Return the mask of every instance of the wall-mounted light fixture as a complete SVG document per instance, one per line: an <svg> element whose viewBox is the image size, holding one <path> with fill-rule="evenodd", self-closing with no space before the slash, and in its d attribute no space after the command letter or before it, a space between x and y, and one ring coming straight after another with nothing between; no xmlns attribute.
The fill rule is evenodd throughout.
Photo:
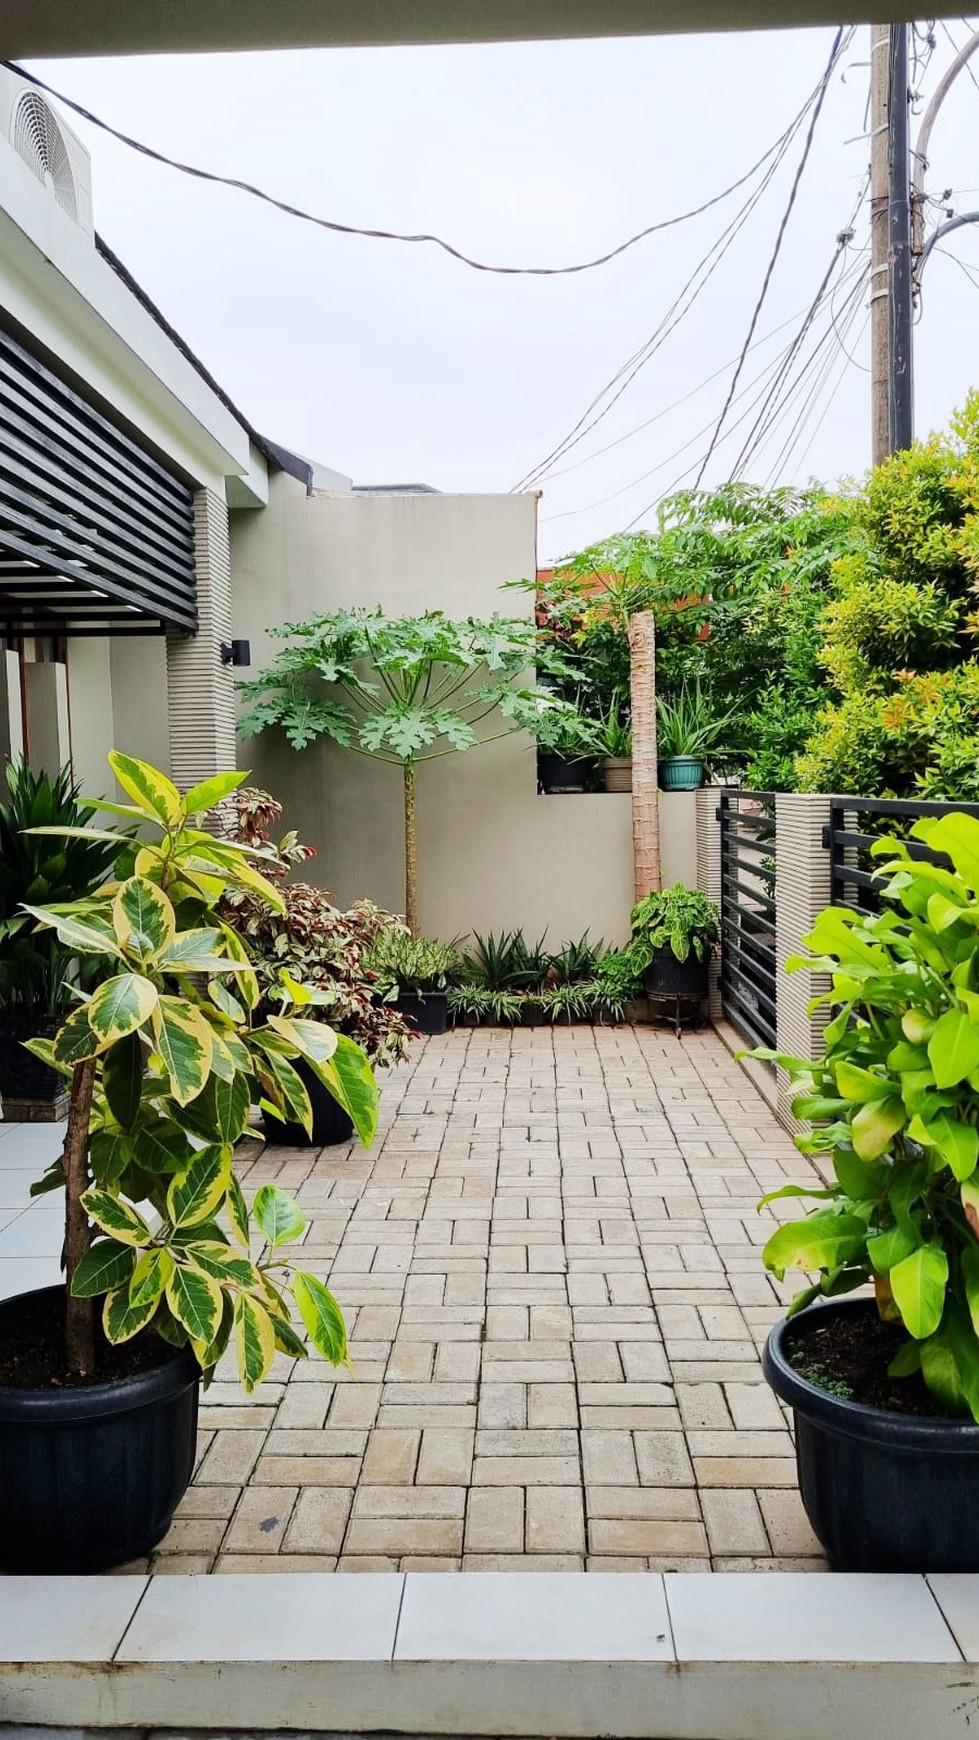
<svg viewBox="0 0 979 1740"><path fill-rule="evenodd" d="M220 654L222 664L237 667L249 667L251 662L250 643L247 639L233 639L231 642L221 642Z"/></svg>

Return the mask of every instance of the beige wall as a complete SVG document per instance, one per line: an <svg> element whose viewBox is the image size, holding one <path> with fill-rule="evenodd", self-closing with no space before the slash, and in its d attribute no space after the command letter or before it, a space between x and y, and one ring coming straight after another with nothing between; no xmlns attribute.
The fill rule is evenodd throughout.
<svg viewBox="0 0 979 1740"><path fill-rule="evenodd" d="M84 792L94 795L109 795L112 783L106 760L109 750L115 747L169 771L165 640L161 637L75 638L68 641L68 685L71 757Z"/></svg>
<svg viewBox="0 0 979 1740"><path fill-rule="evenodd" d="M498 591L502 583L531 576L536 569L536 502L532 496L367 496L306 493L298 482L281 474L273 480L268 509L232 515L233 635L251 640L253 671L268 661L278 643L267 638L268 627L344 604L381 605L405 613L438 608L455 615L531 614L530 595ZM631 804L625 795L537 796L534 745L522 735L422 766L418 775L421 920L424 931L444 937L519 925L556 943L586 931L616 942L626 939L632 895ZM399 771L323 744L297 754L269 735L242 743L238 760L286 806L285 822L319 850L308 873L345 903L362 895L399 910L403 905L401 781ZM663 800L664 877L695 880L694 799L680 794Z"/></svg>

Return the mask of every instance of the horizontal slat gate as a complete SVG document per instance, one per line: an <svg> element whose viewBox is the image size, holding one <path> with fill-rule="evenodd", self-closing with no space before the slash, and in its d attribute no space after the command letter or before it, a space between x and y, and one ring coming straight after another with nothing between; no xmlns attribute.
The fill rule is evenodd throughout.
<svg viewBox="0 0 979 1740"><path fill-rule="evenodd" d="M722 787L718 814L721 830L721 924L722 936L720 987L725 1017L752 1042L774 1047L776 1028L776 847L774 794Z"/></svg>
<svg viewBox="0 0 979 1740"><path fill-rule="evenodd" d="M160 633L170 627L193 632L197 626L192 490L7 334L0 330L0 635L10 639L36 634Z"/></svg>
<svg viewBox="0 0 979 1740"><path fill-rule="evenodd" d="M830 802L830 821L824 832L824 843L830 852L832 901L868 914L880 910L880 900L873 873L881 860L872 856L870 849L876 839L893 832L903 838L913 858L947 864L946 860L909 836L910 827L918 818L960 812L979 818L979 805L933 801L831 797Z"/></svg>

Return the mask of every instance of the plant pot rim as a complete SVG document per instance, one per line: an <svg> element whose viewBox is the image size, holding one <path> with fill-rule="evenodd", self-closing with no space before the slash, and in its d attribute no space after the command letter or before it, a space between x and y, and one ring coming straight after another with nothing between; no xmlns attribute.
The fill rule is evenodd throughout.
<svg viewBox="0 0 979 1740"><path fill-rule="evenodd" d="M939 1453L976 1455L979 1450L979 1423L938 1415L925 1417L904 1414L830 1394L803 1376L789 1361L787 1340L824 1313L835 1315L865 1314L876 1309L873 1300L867 1297L832 1300L810 1305L791 1319L781 1319L770 1332L763 1351L762 1363L765 1376L777 1396L806 1418L843 1436L885 1444L894 1449L920 1449Z"/></svg>
<svg viewBox="0 0 979 1740"><path fill-rule="evenodd" d="M684 754L679 754L661 757L660 766L679 763L704 765L704 757L700 755Z"/></svg>
<svg viewBox="0 0 979 1740"><path fill-rule="evenodd" d="M106 1382L70 1388L50 1386L34 1388L0 1384L0 1423L63 1426L67 1424L123 1414L176 1394L200 1381L203 1374L191 1348L173 1348L173 1358L144 1372ZM39 1299L56 1295L64 1297L64 1284L59 1284L12 1296L0 1302L0 1323L7 1307L22 1303L26 1299Z"/></svg>
<svg viewBox="0 0 979 1740"><path fill-rule="evenodd" d="M608 756L603 758L602 763L603 767L608 768L619 768L632 767L633 763L633 757L618 757Z"/></svg>

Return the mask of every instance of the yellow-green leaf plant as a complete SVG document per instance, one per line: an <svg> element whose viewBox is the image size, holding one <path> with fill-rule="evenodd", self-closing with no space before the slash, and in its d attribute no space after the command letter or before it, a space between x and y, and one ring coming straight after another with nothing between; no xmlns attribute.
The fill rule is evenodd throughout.
<svg viewBox="0 0 979 1740"><path fill-rule="evenodd" d="M107 1340L122 1343L149 1325L175 1347L190 1346L206 1378L233 1338L241 1381L248 1394L268 1374L275 1352L305 1357L304 1327L313 1346L335 1365L348 1359L342 1313L320 1279L298 1268L284 1246L301 1238L307 1223L299 1205L277 1187L264 1186L249 1209L232 1164L234 1147L247 1130L252 1104L311 1128L311 1108L297 1060L344 1106L365 1146L373 1139L377 1116L377 1087L366 1054L348 1038L290 1012L296 1004L285 979L280 1014L261 1019L258 986L242 937L215 912L223 896L243 890L280 910L283 896L260 872L260 855L201 828L202 814L223 801L247 775L220 774L183 795L160 771L115 751L109 763L129 802L99 806L120 817L114 879L82 901L27 909L41 931L52 931L74 955L101 956L103 975L94 993L80 1000L53 1040L30 1041L32 1051L71 1080L71 1105L63 1154L33 1192L66 1186L66 1368L87 1376L97 1371L96 1301Z"/></svg>
<svg viewBox="0 0 979 1740"><path fill-rule="evenodd" d="M794 1299L789 1315L821 1295L836 1296L872 1282L882 1318L904 1325L909 1337L890 1367L895 1379L919 1371L943 1410L979 1420L979 820L954 812L917 821L911 832L929 851L925 860L911 855L922 848L889 838L875 842L882 900L880 913L867 917L845 908L825 908L805 942L812 952L786 964L830 975L831 989L813 1001L832 1008L823 1056L816 1062L759 1049L751 1055L776 1059L795 1086L794 1113L813 1127L796 1140L801 1152L824 1155L835 1182L824 1191L789 1185L763 1199L767 1203L789 1195L820 1197L820 1207L776 1230L765 1247L764 1264L779 1277L796 1268L817 1278Z"/></svg>

